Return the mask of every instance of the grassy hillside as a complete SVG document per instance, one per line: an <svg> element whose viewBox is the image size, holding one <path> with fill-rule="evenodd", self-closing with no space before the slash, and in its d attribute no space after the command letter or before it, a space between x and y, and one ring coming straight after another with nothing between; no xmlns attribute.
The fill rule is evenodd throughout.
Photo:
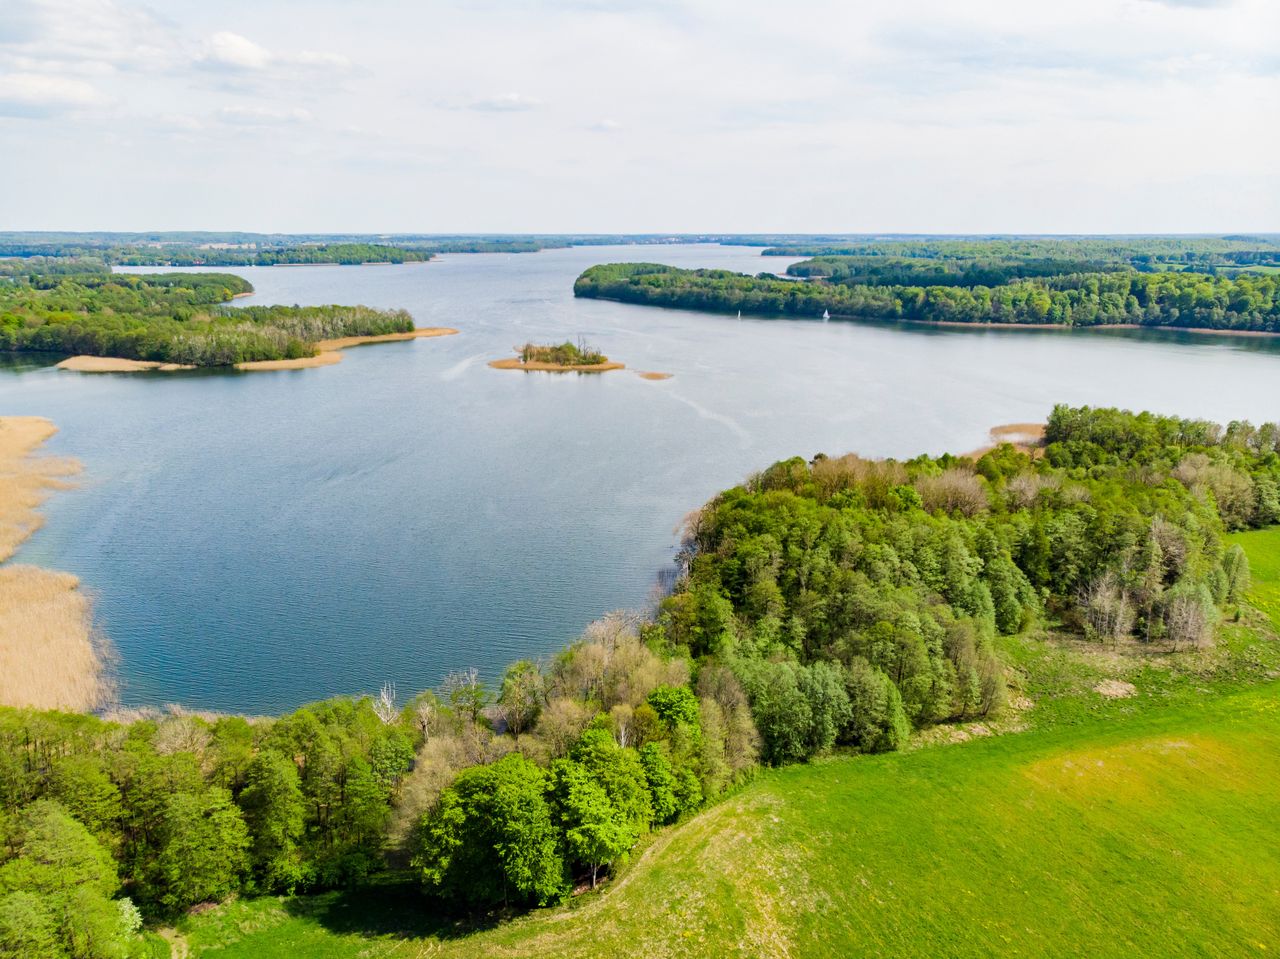
<svg viewBox="0 0 1280 959"><path fill-rule="evenodd" d="M1018 734L985 737L986 727L943 728L962 743L872 757L843 758L766 772L739 793L681 826L661 832L605 892L489 928L465 929L441 924L410 885L292 900L266 899L236 902L188 920L182 930L193 955L210 957L625 956L823 956L864 953L903 956L1052 956L1087 949L1092 956L1267 956L1280 942L1280 673L1280 653L1266 620L1246 609L1241 624L1226 626L1217 650L1177 657L1135 648L1082 652L1079 643L1011 640L1006 650L1025 694L1037 702L1002 721ZM1280 590L1280 528L1239 537L1254 565L1256 603L1273 606ZM1132 685L1132 695L1110 698L1097 691L1105 683Z"/></svg>

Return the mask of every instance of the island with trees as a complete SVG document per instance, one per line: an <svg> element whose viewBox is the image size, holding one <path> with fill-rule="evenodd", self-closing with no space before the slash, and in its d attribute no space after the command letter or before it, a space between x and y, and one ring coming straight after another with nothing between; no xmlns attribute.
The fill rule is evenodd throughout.
<svg viewBox="0 0 1280 959"><path fill-rule="evenodd" d="M1070 704L1121 702L1137 686L1114 678L1080 690L1081 650L1160 658L1160 667L1125 674L1140 683L1162 683L1146 714L1269 681L1277 664L1275 628L1246 608L1251 560L1236 531L1271 529L1253 555L1269 563L1280 515L1280 425L1213 422L1061 405L1050 416L1034 455L1004 442L977 458L947 455L894 462L849 455L784 460L714 498L688 520L677 584L652 616L609 615L549 662L518 661L495 683L467 669L402 702L391 684L372 696L338 697L277 718L203 717L172 710L104 717L0 707L0 943L15 955L78 955L73 944L92 937L129 956L150 928L178 921L196 936L264 927L253 910L279 910L280 897L364 888L397 889L409 908L456 935L448 917L487 914L476 935L511 911L559 903L615 874L653 832L686 820L735 788L763 798L779 779L746 788L758 767L795 765L829 753L890 753L949 729L966 737L1025 727L1026 696L1040 696L1048 732L1088 722ZM827 765L825 796L864 766ZM766 830L771 807L729 804ZM237 897L228 921L190 916ZM845 856L841 842L804 855Z"/></svg>
<svg viewBox="0 0 1280 959"><path fill-rule="evenodd" d="M624 364L612 361L604 354L581 339L576 343L568 341L558 344L543 345L528 343L516 348L516 357L494 360L488 365L495 369L533 371L560 373L570 372L587 373L599 373L624 369Z"/></svg>
<svg viewBox="0 0 1280 959"><path fill-rule="evenodd" d="M207 368L272 369L324 365L340 360L339 349L361 343L446 335L457 331L445 328L416 329L409 312L357 306L257 306L230 308L232 299L252 294L252 284L237 275L211 273L117 274L106 272L14 274L0 278L0 351L35 351L71 355L64 368L95 372Z"/></svg>

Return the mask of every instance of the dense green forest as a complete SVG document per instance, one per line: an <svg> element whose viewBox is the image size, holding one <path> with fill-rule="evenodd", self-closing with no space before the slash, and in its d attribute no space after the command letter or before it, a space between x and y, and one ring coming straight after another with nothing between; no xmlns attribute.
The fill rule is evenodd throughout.
<svg viewBox="0 0 1280 959"><path fill-rule="evenodd" d="M679 819L751 776L758 763L791 764L838 747L870 753L898 749L916 729L1000 711L1007 684L995 637L1051 629L1076 633L1099 644L1139 643L1176 651L1211 645L1223 616L1249 586L1248 560L1223 533L1280 522L1280 426L1212 423L1103 409L1057 407L1036 456L1004 444L975 461L949 456L875 462L852 456L783 460L709 502L688 524L678 584L651 619L611 615L547 663L514 663L492 689L474 670L452 674L437 688L401 703L390 685L376 696L325 701L276 719L162 714L117 719L0 709L0 956L127 956L142 948L138 925L231 896L351 887L391 870L408 871L439 908L461 913L553 903L606 874L650 831Z"/></svg>
<svg viewBox="0 0 1280 959"><path fill-rule="evenodd" d="M0 279L0 351L37 351L106 356L208 367L227 366L246 361L298 358L315 355L317 340L348 336L408 332L415 326L408 312L379 310L361 306L279 306L232 309L225 306L233 297L253 291L250 283L235 275L184 273L136 275L95 273L21 275Z"/></svg>
<svg viewBox="0 0 1280 959"><path fill-rule="evenodd" d="M765 272L754 277L720 270L687 270L656 264L630 263L598 265L587 270L575 282L575 295L666 307L816 317L826 311L846 317L943 322L1070 325L1077 326L1132 324L1144 326L1280 332L1280 275L1226 277L1176 272L1143 273L1133 272L1074 273L1014 280L995 286L916 286L781 279Z"/></svg>
<svg viewBox="0 0 1280 959"><path fill-rule="evenodd" d="M783 242L761 251L766 256L846 257L939 260L1027 260L1044 259L1073 260L1127 267L1141 271L1177 269L1212 272L1219 268L1280 267L1280 238L1274 235L1252 236L1228 236L1212 237L1019 237L917 238L812 242Z"/></svg>
<svg viewBox="0 0 1280 959"><path fill-rule="evenodd" d="M147 265L172 266L220 266L243 265L260 266L318 264L357 265L371 263L400 263L426 261L432 257L432 252L374 243L338 243L293 246L259 250L251 248L161 247L122 247L109 249L104 253L112 264L132 266Z"/></svg>

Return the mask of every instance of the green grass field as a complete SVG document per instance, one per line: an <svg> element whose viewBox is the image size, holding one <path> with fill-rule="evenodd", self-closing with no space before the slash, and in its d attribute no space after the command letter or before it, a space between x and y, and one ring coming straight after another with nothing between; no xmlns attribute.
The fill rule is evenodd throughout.
<svg viewBox="0 0 1280 959"><path fill-rule="evenodd" d="M1084 650L1069 642L1012 640L1007 653L1034 708L1014 711L997 726L1011 732L879 757L846 757L765 773L735 795L679 826L663 831L601 892L484 929L442 925L410 885L289 900L269 899L232 903L185 921L182 930L192 955L223 959L389 957L940 956L1264 956L1280 951L1280 682L1280 654L1266 618L1247 612L1241 624L1227 626L1216 651L1176 656L1150 651ZM1258 581L1251 599L1261 608L1280 599L1280 529L1242 536ZM1104 678L1132 683L1135 695L1108 700L1093 689Z"/></svg>
<svg viewBox="0 0 1280 959"><path fill-rule="evenodd" d="M1280 631L1280 530L1271 529L1234 534L1228 541L1241 545L1249 557L1254 583L1249 595L1249 601L1253 606L1267 614L1276 628Z"/></svg>

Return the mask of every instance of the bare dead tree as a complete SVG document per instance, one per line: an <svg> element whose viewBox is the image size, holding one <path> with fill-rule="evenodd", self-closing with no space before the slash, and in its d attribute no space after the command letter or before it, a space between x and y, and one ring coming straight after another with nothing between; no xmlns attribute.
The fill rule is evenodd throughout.
<svg viewBox="0 0 1280 959"><path fill-rule="evenodd" d="M390 682L384 682L378 695L373 702L372 707L376 715L384 724L389 725L395 721L398 715L396 704L397 694L395 684Z"/></svg>

